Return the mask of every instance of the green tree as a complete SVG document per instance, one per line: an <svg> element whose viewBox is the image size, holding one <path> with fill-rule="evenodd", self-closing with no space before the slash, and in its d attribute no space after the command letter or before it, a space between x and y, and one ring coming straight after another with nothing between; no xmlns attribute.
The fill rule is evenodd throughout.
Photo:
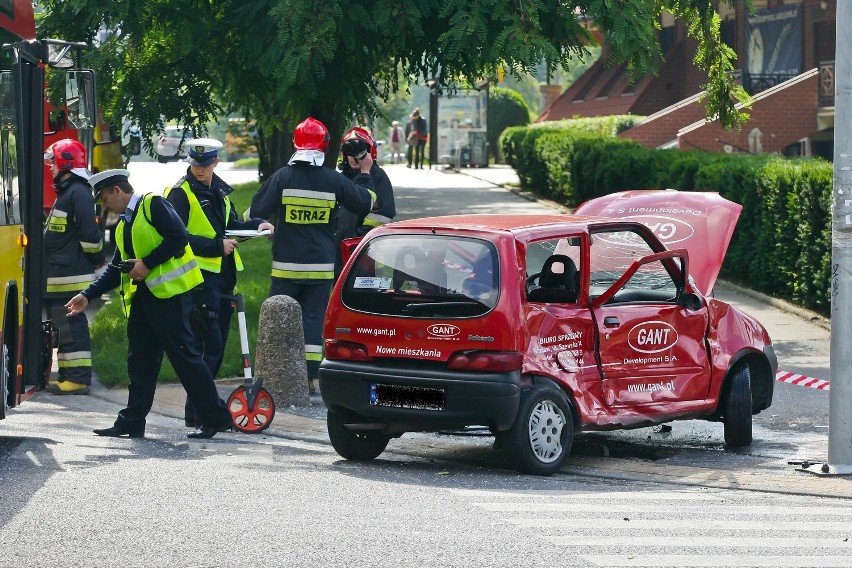
<svg viewBox="0 0 852 568"><path fill-rule="evenodd" d="M109 119L116 124L127 115L149 134L161 130L165 121L177 120L203 134L215 115L233 111L257 122L261 176L275 170L289 155L288 127L310 114L326 123L336 141L354 116L376 116L376 99L385 99L398 90L400 73L416 84L437 77L441 85L453 85L463 78L495 77L499 67L518 75L528 73L543 60L550 76L560 67L569 71L574 57L585 57L594 41L586 26L590 20L608 37L614 61L625 61L636 77L653 70L662 56L657 37L659 15L663 9L686 21L689 33L700 41L696 64L708 73L707 111L727 126L738 124L744 117L733 105L746 97L731 73L734 54L720 39L720 19L714 10L717 0L585 0L567 3L560 0L419 0L415 2L317 0L185 0L43 0L39 34L95 44L99 30L110 30L110 37L88 52L88 63L99 73L100 95Z"/></svg>
<svg viewBox="0 0 852 568"><path fill-rule="evenodd" d="M489 90L487 135L489 152L497 162L502 161L499 146L499 137L507 127L516 126L524 126L529 124L530 118L529 108L521 95L514 90L498 87L493 87Z"/></svg>

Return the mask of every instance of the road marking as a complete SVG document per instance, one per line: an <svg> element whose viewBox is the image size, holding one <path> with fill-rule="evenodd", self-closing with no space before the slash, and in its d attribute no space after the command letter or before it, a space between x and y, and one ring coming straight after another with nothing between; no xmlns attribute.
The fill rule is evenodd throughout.
<svg viewBox="0 0 852 568"><path fill-rule="evenodd" d="M706 490L634 490L591 491L454 489L450 493L486 514L490 512L495 521L516 527L518 534L529 534L545 543L562 548L576 561L592 566L613 568L665 566L672 568L798 568L805 566L848 568L852 566L851 509L847 501Z"/></svg>
<svg viewBox="0 0 852 568"><path fill-rule="evenodd" d="M615 502L602 505L596 499L587 503L517 502L478 502L472 504L483 509L498 512L600 512L603 506L608 513L642 513L680 515L689 518L690 513L695 510L696 505L667 504L649 505L645 503L631 503L629 499L624 502ZM829 515L848 517L852 516L852 507L793 506L769 505L710 505L701 505L703 511L709 514L722 515L732 519L744 515L785 515L814 518ZM665 501L667 497L659 497L659 501Z"/></svg>
<svg viewBox="0 0 852 568"><path fill-rule="evenodd" d="M701 556L691 555L640 555L630 556L620 555L580 556L586 560L593 562L595 566L611 568L626 566L664 566L672 568L741 568L745 566L761 568L800 568L804 566L811 566L825 568L849 568L850 560L848 556L820 556L810 555L803 557L796 554L781 556L751 556L744 560L743 556L733 555L721 555Z"/></svg>
<svg viewBox="0 0 852 568"><path fill-rule="evenodd" d="M789 372L779 370L776 374L776 380L790 384L792 384L828 391L829 389L829 381Z"/></svg>

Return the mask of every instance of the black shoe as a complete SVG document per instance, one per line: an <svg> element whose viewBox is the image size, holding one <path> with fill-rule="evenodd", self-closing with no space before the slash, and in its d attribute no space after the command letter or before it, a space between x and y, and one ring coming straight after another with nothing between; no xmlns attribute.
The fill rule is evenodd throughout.
<svg viewBox="0 0 852 568"><path fill-rule="evenodd" d="M233 426L230 424L224 424L219 426L201 425L193 432L188 433L187 437L191 439L208 439L214 437L217 432L230 432Z"/></svg>
<svg viewBox="0 0 852 568"><path fill-rule="evenodd" d="M130 438L144 438L144 428L140 429L130 429L126 427L113 425L112 427L101 429L94 429L93 432L97 435L111 437L122 437L126 436Z"/></svg>

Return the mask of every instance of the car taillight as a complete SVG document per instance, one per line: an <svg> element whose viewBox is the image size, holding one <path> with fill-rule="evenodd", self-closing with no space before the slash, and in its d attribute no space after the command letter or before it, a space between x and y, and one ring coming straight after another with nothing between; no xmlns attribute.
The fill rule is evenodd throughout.
<svg viewBox="0 0 852 568"><path fill-rule="evenodd" d="M332 360L363 361L368 361L372 359L368 354L366 346L358 343L334 340L327 340L325 347L325 358Z"/></svg>
<svg viewBox="0 0 852 568"><path fill-rule="evenodd" d="M472 351L468 352L460 352L451 356L448 362L448 368L456 370L475 371L505 372L517 370L521 368L523 360L523 354L517 352L499 351Z"/></svg>

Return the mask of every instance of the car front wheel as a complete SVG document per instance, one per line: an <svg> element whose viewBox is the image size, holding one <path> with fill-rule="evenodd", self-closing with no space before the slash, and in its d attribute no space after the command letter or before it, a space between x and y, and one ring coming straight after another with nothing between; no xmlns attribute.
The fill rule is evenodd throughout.
<svg viewBox="0 0 852 568"><path fill-rule="evenodd" d="M752 399L750 383L750 370L747 364L739 364L732 373L724 401L724 436L726 444L733 447L745 446L752 442Z"/></svg>
<svg viewBox="0 0 852 568"><path fill-rule="evenodd" d="M348 428L346 424L356 424L362 421L359 416L345 409L340 409L335 411L327 410L327 428L331 443L337 453L342 457L348 460L359 461L365 461L374 459L384 451L390 439L387 435L377 431L365 430L353 430Z"/></svg>
<svg viewBox="0 0 852 568"><path fill-rule="evenodd" d="M573 437L573 424L571 410L562 393L553 388L537 386L522 389L519 410L514 424L504 435L503 440L506 448L515 459L517 469L522 473L547 476L557 472L570 453Z"/></svg>

